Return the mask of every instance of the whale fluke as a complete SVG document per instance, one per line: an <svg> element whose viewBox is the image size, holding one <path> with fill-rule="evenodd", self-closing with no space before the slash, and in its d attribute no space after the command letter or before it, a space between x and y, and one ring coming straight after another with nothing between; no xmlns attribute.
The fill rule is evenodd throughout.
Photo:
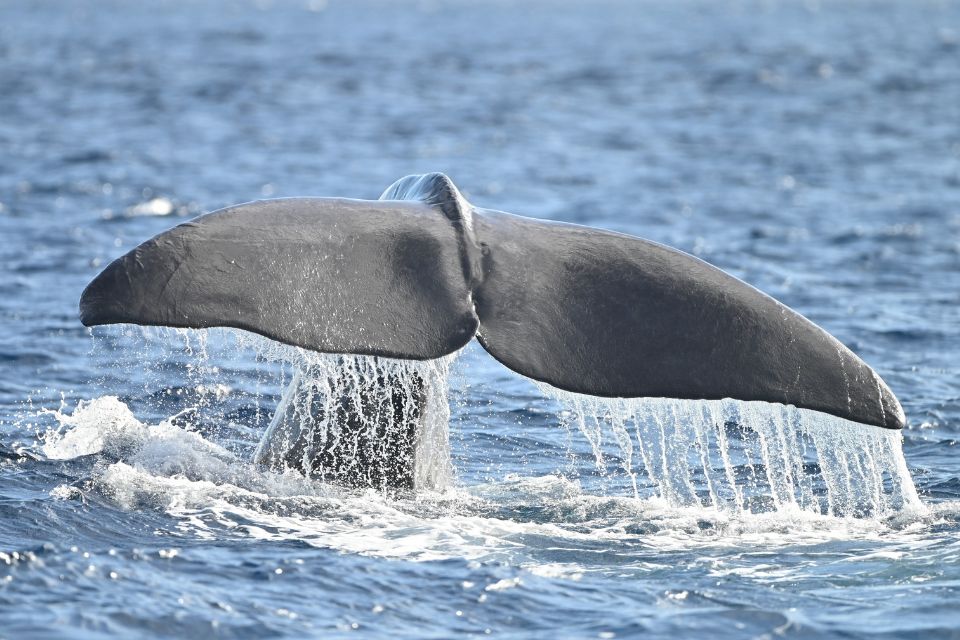
<svg viewBox="0 0 960 640"><path fill-rule="evenodd" d="M432 207L417 201L370 201L324 198L292 198L251 202L204 215L158 235L110 264L84 291L80 303L80 319L86 326L121 323L189 328L232 327L248 330L281 342L325 353L353 353L419 360L439 357L460 349L473 338L478 325L469 290L464 282L456 228Z"/></svg>
<svg viewBox="0 0 960 640"><path fill-rule="evenodd" d="M636 237L569 224L539 220L473 207L443 174L403 177L375 201L317 198L280 199L249 203L214 212L160 234L109 265L84 291L79 305L84 325L124 323L200 328L223 326L249 330L279 341L317 351L425 360L452 353L466 345L475 334L493 357L519 373L569 391L609 397L667 397L683 399L731 399L789 404L884 428L902 428L905 418L896 397L870 367L824 330L757 289L686 253Z"/></svg>

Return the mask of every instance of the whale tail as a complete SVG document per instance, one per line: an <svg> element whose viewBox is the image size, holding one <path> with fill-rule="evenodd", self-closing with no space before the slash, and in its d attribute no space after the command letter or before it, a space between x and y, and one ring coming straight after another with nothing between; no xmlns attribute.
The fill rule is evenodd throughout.
<svg viewBox="0 0 960 640"><path fill-rule="evenodd" d="M305 475L354 487L414 489L417 476L416 453L423 435L427 406L426 389L427 381L415 371L379 366L377 359L372 359L368 370L330 379L326 367L308 367L295 374L254 454L254 462L275 470L295 469Z"/></svg>
<svg viewBox="0 0 960 640"><path fill-rule="evenodd" d="M756 400L788 404L886 428L902 428L905 418L896 397L870 367L823 329L753 287L686 253L633 236L562 223L538 220L472 207L442 173L400 179L375 201L322 198L296 198L252 202L214 212L164 232L111 263L84 291L79 306L84 325L123 323L198 328L220 326L246 329L285 343L325 353L347 353L419 360L438 358L464 347L474 336L499 361L519 373L569 391L602 396Z"/></svg>

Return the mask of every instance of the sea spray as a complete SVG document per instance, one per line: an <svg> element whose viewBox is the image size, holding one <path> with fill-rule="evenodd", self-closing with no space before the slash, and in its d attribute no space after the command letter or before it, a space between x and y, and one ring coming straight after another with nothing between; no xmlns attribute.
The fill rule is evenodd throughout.
<svg viewBox="0 0 960 640"><path fill-rule="evenodd" d="M705 506L734 513L768 511L823 513L831 516L880 517L904 510L923 510L901 452L902 433L861 424L820 413L777 404L728 400L681 400L657 398L609 399L570 393L539 383L540 389L569 410L564 421L576 427L590 443L599 471L607 467L605 442L612 439L635 497L655 497L675 506Z"/></svg>

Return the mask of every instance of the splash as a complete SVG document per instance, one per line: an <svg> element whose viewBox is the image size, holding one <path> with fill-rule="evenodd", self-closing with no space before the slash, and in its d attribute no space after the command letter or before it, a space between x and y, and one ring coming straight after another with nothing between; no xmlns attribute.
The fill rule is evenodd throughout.
<svg viewBox="0 0 960 640"><path fill-rule="evenodd" d="M599 471L606 473L611 442L635 497L656 497L674 506L707 506L722 512L782 512L877 518L908 510L923 511L902 453L902 433L860 424L817 412L763 402L674 400L661 398L605 399L566 392L538 383L542 391L566 407L565 422L576 427L590 443Z"/></svg>
<svg viewBox="0 0 960 640"><path fill-rule="evenodd" d="M110 457L120 459L132 454L145 458L152 457L170 464L179 464L193 458L210 456L221 459L229 459L234 456L222 447L206 440L197 433L180 429L172 423L184 414L173 415L155 426L141 423L126 405L114 396L105 396L89 401L80 401L72 414L65 413L61 410L49 412L60 424L60 428L46 433L42 450L46 458L64 460L99 453L103 453Z"/></svg>
<svg viewBox="0 0 960 640"><path fill-rule="evenodd" d="M203 477L213 469L223 473L236 459L234 454L217 444L204 439L199 433L179 428L172 422L181 416L175 415L155 425L146 424L138 420L126 405L115 396L106 396L87 401L80 401L72 414L62 410L46 412L58 421L59 427L46 432L43 437L42 451L48 459L66 460L100 453L110 459L125 460L163 474L181 474L187 477ZM220 474L226 479L233 474Z"/></svg>
<svg viewBox="0 0 960 640"><path fill-rule="evenodd" d="M899 547L912 544L915 516L905 513L867 518L840 518L811 508L790 510L786 505L758 513L719 501L714 506L700 484L705 480L692 465L680 470L675 456L666 461L667 469L678 468L663 482L680 487L687 476L698 499L660 498L654 485L649 497L598 495L583 489L578 481L554 474L529 477L510 475L493 483L396 494L340 486L289 470L273 472L206 439L193 426L189 415L152 424L139 421L125 404L112 395L82 402L72 411L50 412L61 424L46 435L43 451L50 459L92 458L90 484L57 486L50 495L59 500L79 500L91 489L125 509L159 510L177 519L171 535L210 539L239 538L290 540L353 553L418 561L465 558L574 578L587 570L579 557L570 558L561 550L586 546L648 550L637 555L636 568L647 572L662 551L697 549L699 554L723 553L732 545L752 548L855 539ZM735 487L745 504L751 491L772 499L770 492L762 490L764 476L758 457L753 470L738 469L731 472L741 485ZM589 432L602 450L611 428L594 408L581 407L584 425L599 421L601 430ZM727 424L730 459L742 458L743 436ZM671 437L684 430L661 415L644 428L663 421ZM725 469L720 465L709 472L714 492ZM637 486L645 484L646 470L636 466ZM697 448L696 435L678 447ZM755 488L743 478L758 473ZM657 455L644 441L647 457ZM632 443L641 462L640 444ZM774 427L764 434L771 441ZM709 423L695 423L706 431Z"/></svg>
<svg viewBox="0 0 960 640"><path fill-rule="evenodd" d="M252 494L277 496L310 495L326 495L328 486L295 472L279 473L260 473L245 460L194 430L188 421L180 420L185 426L175 424L176 415L153 425L136 419L127 405L114 396L104 396L87 401L80 401L71 414L64 410L46 412L58 421L59 426L43 434L42 452L50 460L69 460L97 454L99 458L94 470L94 483L125 508L134 508L142 504L167 508L195 504L193 497L211 492L245 492ZM156 489L165 483L191 488L179 493L168 488Z"/></svg>
<svg viewBox="0 0 960 640"><path fill-rule="evenodd" d="M269 340L252 333L229 329L193 330L158 327L136 327L117 332L102 332L141 345L136 364L146 361L175 366L184 380L182 397L195 409L194 423L206 419L214 432L242 429L260 439L253 459L273 472L297 471L312 478L359 487L391 488L391 479L408 473L404 487L441 490L453 484L454 472L450 457L448 387L449 367L458 354L428 361L411 361L369 356L322 354ZM236 421L238 404L247 403L241 410L249 419ZM250 368L250 351L263 366ZM225 399L235 409L231 414L221 410ZM160 379L166 371L157 370L154 375ZM270 420L265 432L258 426ZM273 399L279 385L279 403ZM166 407L158 407L154 412L162 414Z"/></svg>

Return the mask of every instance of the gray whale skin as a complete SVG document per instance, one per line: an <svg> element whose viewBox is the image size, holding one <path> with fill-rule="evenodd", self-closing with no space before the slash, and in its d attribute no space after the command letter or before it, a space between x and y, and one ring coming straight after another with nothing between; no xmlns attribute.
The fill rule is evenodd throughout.
<svg viewBox="0 0 960 640"><path fill-rule="evenodd" d="M686 253L641 238L575 225L528 218L472 206L444 174L403 177L375 201L331 198L292 198L250 202L207 214L166 231L112 262L84 289L79 305L84 326L120 323L195 328L234 327L318 352L423 360L451 354L475 338L500 362L521 374L565 390L605 397L665 397L683 399L729 399L783 403L889 429L903 428L905 417L898 400L873 370L835 338L799 314L742 281Z"/></svg>

